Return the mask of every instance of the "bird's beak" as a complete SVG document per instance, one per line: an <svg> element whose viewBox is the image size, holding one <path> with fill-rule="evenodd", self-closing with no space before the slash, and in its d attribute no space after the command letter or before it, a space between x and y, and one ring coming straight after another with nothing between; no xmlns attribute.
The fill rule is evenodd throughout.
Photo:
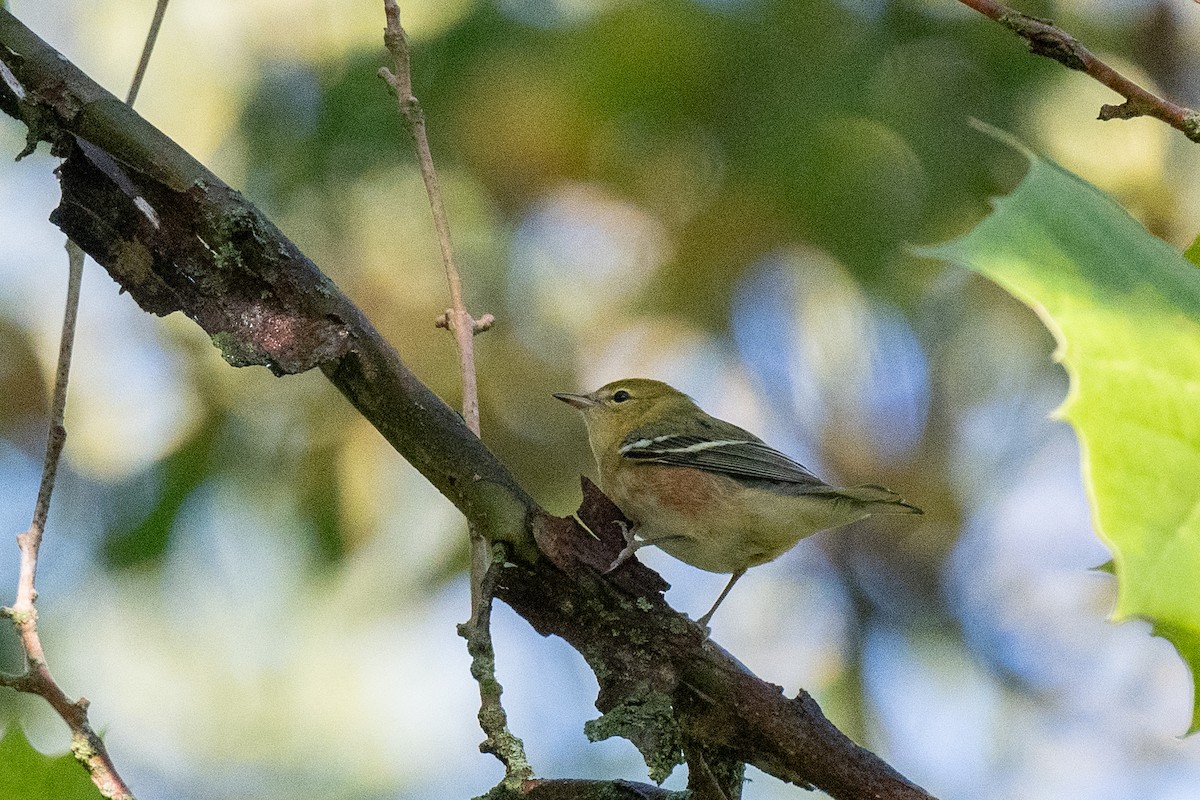
<svg viewBox="0 0 1200 800"><path fill-rule="evenodd" d="M598 405L597 401L587 395L564 393L554 393L554 397L578 409L586 409Z"/></svg>

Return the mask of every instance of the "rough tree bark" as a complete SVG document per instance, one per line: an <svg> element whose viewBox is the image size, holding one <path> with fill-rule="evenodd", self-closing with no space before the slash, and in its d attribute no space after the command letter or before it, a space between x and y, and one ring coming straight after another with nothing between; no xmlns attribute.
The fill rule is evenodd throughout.
<svg viewBox="0 0 1200 800"><path fill-rule="evenodd" d="M415 377L354 304L244 198L25 28L8 12L0 8L0 110L26 123L30 150L44 140L63 161L58 170L63 200L50 219L109 272L144 310L161 316L180 310L205 330L233 366L263 365L280 375L319 368L392 445L507 554L495 562L497 594L543 635L559 635L581 653L595 672L601 690L595 704L603 715L586 726L590 737L626 736L641 750L656 781L686 760L693 797L738 797L743 763L800 786L820 788L837 799L931 797L835 728L805 691L793 698L755 676L664 601L662 578L634 560L610 575L600 574L622 546L618 510L586 480L579 516L600 538L592 536L573 519L555 517L542 510L460 418ZM530 780L520 793L533 797L586 796L665 797L668 793L644 784Z"/></svg>

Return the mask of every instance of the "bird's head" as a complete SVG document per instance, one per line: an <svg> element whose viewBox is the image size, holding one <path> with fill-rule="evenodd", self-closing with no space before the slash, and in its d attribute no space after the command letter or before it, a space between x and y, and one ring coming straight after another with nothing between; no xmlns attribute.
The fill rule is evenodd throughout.
<svg viewBox="0 0 1200 800"><path fill-rule="evenodd" d="M685 394L660 381L640 378L631 378L611 382L588 394L555 393L554 396L581 411L588 431L593 450L598 453L610 446L614 447L630 433L648 424L679 414L689 414L697 410L695 403Z"/></svg>

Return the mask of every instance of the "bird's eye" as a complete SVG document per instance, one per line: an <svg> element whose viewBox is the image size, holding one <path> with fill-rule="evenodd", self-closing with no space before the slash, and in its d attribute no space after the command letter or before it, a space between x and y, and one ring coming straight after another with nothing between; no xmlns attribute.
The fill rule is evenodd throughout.
<svg viewBox="0 0 1200 800"><path fill-rule="evenodd" d="M612 397L613 402L620 403L630 400L631 396L626 390L617 390Z"/></svg>

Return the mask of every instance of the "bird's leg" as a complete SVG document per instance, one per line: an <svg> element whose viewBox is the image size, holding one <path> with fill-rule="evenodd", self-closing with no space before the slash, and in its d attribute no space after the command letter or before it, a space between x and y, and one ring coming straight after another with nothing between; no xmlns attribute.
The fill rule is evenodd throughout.
<svg viewBox="0 0 1200 800"><path fill-rule="evenodd" d="M746 570L742 569L733 573L729 581L708 612L697 620L698 624L707 629L708 623L719 606L729 593L737 581L744 575Z"/></svg>
<svg viewBox="0 0 1200 800"><path fill-rule="evenodd" d="M674 534L665 534L643 539L637 539L638 532L636 525L632 527L620 520L615 523L621 528L626 545L609 567L602 574L609 574L634 555L637 550L648 545L657 545L665 541L690 538L684 535Z"/></svg>
<svg viewBox="0 0 1200 800"><path fill-rule="evenodd" d="M636 540L636 531L623 521L617 521L616 523L621 529L626 544L616 558L605 571L604 574L610 573L616 569L631 557L643 543Z"/></svg>

